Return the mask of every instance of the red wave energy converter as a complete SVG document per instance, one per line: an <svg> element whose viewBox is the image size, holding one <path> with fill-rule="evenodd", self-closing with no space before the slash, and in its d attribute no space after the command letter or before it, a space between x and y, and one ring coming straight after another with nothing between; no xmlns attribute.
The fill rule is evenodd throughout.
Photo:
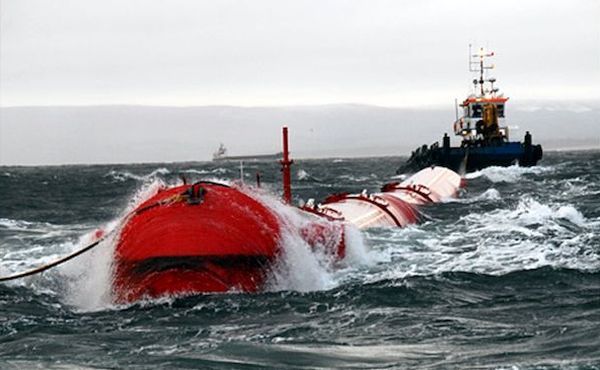
<svg viewBox="0 0 600 370"><path fill-rule="evenodd" d="M163 188L140 205L126 218L121 227L114 253L113 293L116 303L132 302L146 297L153 298L164 296L227 291L255 292L262 289L274 264L282 253L284 233L295 233L313 248L319 248L340 261L346 254L345 231L349 224L359 228L388 226L403 227L419 220L418 205L439 201L446 197L455 196L461 182L459 175L442 167L426 168L403 182L384 185L381 193L339 194L329 197L319 205L309 202L300 209L290 206L291 200L290 167L293 162L289 157L287 127L283 127L283 156L282 165L284 202L293 215L299 215L301 222L290 220L286 212L278 212L243 187L205 181Z"/></svg>

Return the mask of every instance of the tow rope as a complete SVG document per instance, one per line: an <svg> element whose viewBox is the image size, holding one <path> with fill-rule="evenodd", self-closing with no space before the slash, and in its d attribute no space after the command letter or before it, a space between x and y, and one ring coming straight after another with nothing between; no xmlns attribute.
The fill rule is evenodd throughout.
<svg viewBox="0 0 600 370"><path fill-rule="evenodd" d="M214 185L229 187L228 185L209 181L198 181L192 185L184 192L151 204L133 211L123 218L123 225L132 216L143 212L158 206L165 206L186 200L191 205L198 205L203 201L206 190L200 185L206 183ZM0 277L0 282L10 281L37 274L64 263L92 249L108 238L116 230L115 228L101 238L90 244L66 256L52 262L27 271L8 276Z"/></svg>
<svg viewBox="0 0 600 370"><path fill-rule="evenodd" d="M112 234L114 230L101 238L90 244L66 256L52 262L48 264L40 266L31 270L4 277L0 277L0 282L4 282L14 280L33 275L37 274L59 265L64 263L90 250L99 245L102 241L106 240L108 236Z"/></svg>

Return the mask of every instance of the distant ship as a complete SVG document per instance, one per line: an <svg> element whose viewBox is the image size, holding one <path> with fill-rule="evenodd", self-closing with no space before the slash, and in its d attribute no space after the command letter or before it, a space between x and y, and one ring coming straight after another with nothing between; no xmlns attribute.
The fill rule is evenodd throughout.
<svg viewBox="0 0 600 370"><path fill-rule="evenodd" d="M494 56L493 52L486 53L481 47L476 55L469 50L469 71L474 72L479 72L479 79L473 79L474 93L468 96L460 105L463 110L463 116L458 118L458 106L456 106L456 120L453 126L455 135L463 137L460 147L450 147L450 139L448 135L444 134L442 146L437 142L430 146L424 145L413 151L410 158L398 169L398 173L417 171L425 167L437 165L446 167L460 173L475 171L491 166L508 166L516 164L520 166L534 166L542 157L542 145L532 145L532 135L527 130L523 142L509 141L509 128L504 125L505 117L505 104L509 99L498 93L499 89L494 86L495 78L484 79L484 71L495 67L484 63L485 58Z"/></svg>
<svg viewBox="0 0 600 370"><path fill-rule="evenodd" d="M282 158L282 152L271 154L246 155L240 156L227 156L227 150L223 143L221 143L218 149L213 154L213 161L261 161L276 160Z"/></svg>

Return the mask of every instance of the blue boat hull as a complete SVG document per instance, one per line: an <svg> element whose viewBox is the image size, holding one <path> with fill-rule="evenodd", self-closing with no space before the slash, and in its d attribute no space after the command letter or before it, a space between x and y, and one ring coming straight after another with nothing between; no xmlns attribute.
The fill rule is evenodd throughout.
<svg viewBox="0 0 600 370"><path fill-rule="evenodd" d="M399 173L417 171L425 167L433 165L444 166L460 173L476 171L491 166L509 166L517 164L526 167L536 165L538 161L542 158L542 149L541 145L529 145L519 142L503 142L495 145L477 146L445 147L433 146L429 148L424 146L413 153L411 157L398 171Z"/></svg>

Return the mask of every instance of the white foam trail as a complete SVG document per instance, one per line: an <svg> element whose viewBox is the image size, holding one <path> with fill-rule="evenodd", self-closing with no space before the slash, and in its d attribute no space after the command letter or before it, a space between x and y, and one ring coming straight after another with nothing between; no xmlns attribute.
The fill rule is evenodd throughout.
<svg viewBox="0 0 600 370"><path fill-rule="evenodd" d="M166 184L162 180L156 179L154 181L139 188L136 192L132 197L129 203L121 216L121 218L123 217L135 209L145 201L156 194L160 189L166 187Z"/></svg>
<svg viewBox="0 0 600 370"><path fill-rule="evenodd" d="M523 197L514 208L500 209L486 213L472 213L459 218L456 222L448 225L429 223L420 228L392 229L383 233L379 230L367 231L367 239L379 246L379 253L386 261L387 270L374 272L365 280L370 281L402 278L415 275L429 276L447 272L470 272L494 275L501 275L516 271L534 269L546 266L557 268L567 268L585 271L600 271L600 256L595 249L600 220L587 220L573 205L557 204L546 204L528 197Z"/></svg>
<svg viewBox="0 0 600 370"><path fill-rule="evenodd" d="M571 205L551 205L543 204L529 197L522 197L515 210L507 209L500 210L490 213L490 217L496 221L505 224L514 224L526 226L530 225L541 224L548 226L548 221L560 219L566 219L579 226L585 226L585 219L583 215ZM465 217L477 217L477 215L469 215Z"/></svg>
<svg viewBox="0 0 600 370"><path fill-rule="evenodd" d="M171 173L168 169L163 167L164 168L159 168L146 175L137 175L127 171L122 171L112 170L104 176L109 176L118 181L124 182L129 179L140 181L146 181L150 180L151 181L158 177L158 175L167 175Z"/></svg>
<svg viewBox="0 0 600 370"><path fill-rule="evenodd" d="M118 230L92 250L82 255L40 275L13 281L8 284L29 286L36 290L58 295L68 304L79 310L92 311L113 307L111 292L112 286L112 268L114 249ZM25 238L22 243L24 247L2 255L2 276L29 269L52 262L89 244L94 240L95 231L90 231L90 225L55 225L47 223L39 223L20 220L0 219L0 228L16 231L20 238ZM139 188L121 215L102 228L106 232L119 227L123 219L135 208L155 194L165 184L158 179ZM40 245L50 235L66 241ZM75 242L69 240L84 230L89 230Z"/></svg>
<svg viewBox="0 0 600 370"><path fill-rule="evenodd" d="M205 175L211 173L210 171L206 170L205 170L187 169L180 172L186 173L189 173L199 175Z"/></svg>
<svg viewBox="0 0 600 370"><path fill-rule="evenodd" d="M506 167L492 166L481 170L465 174L465 178L469 180L481 177L482 176L495 183L506 182L512 183L517 181L525 174L539 174L553 171L555 169L551 167L534 166L532 167L521 167L517 165Z"/></svg>
<svg viewBox="0 0 600 370"><path fill-rule="evenodd" d="M103 228L105 232L115 231L91 251L62 266L59 271L68 280L65 297L67 303L83 311L94 311L114 307L112 291L113 258L119 232L123 222L129 214L144 202L156 194L165 185L163 181L156 179L154 181L139 188L131 198L130 202L121 215ZM74 250L90 243L93 233L82 238Z"/></svg>
<svg viewBox="0 0 600 370"><path fill-rule="evenodd" d="M299 236L291 232L284 232L282 235L281 245L282 251L279 259L272 269L266 289L275 291L284 290L291 290L303 292L332 289L336 284L330 262L327 257L323 255L319 256L319 251L313 251L309 245Z"/></svg>
<svg viewBox="0 0 600 370"><path fill-rule="evenodd" d="M300 180L305 180L310 178L310 175L305 170L301 169L297 171L297 179Z"/></svg>
<svg viewBox="0 0 600 370"><path fill-rule="evenodd" d="M583 179L579 177L578 177L562 181L560 184L560 193L556 194L563 198L570 198L576 196L586 195L588 197L595 196L600 194L600 190L594 190L595 184Z"/></svg>
<svg viewBox="0 0 600 370"><path fill-rule="evenodd" d="M86 311L95 311L105 309L113 305L112 290L112 278L113 256L117 235L113 233L90 252L86 253L71 261L59 267L58 271L62 276L66 283L64 298L67 304L75 307L79 310ZM93 232L82 238L78 244L78 249L82 246L87 245L93 241ZM109 225L107 225L106 229L112 229L118 226L118 221L114 221Z"/></svg>
<svg viewBox="0 0 600 370"><path fill-rule="evenodd" d="M209 172L213 174L217 174L221 175L229 172L229 170L224 168L217 168L212 170Z"/></svg>
<svg viewBox="0 0 600 370"><path fill-rule="evenodd" d="M371 174L367 176L358 176L358 177L351 175L346 174L336 177L339 179L344 181L357 182L364 182L372 180L377 179L377 175L373 174Z"/></svg>
<svg viewBox="0 0 600 370"><path fill-rule="evenodd" d="M371 265L376 262L376 257L372 254L365 241L364 236L359 229L352 225L346 223L345 228L345 237L346 253L344 261L348 266L357 267L364 265Z"/></svg>
<svg viewBox="0 0 600 370"><path fill-rule="evenodd" d="M91 251L62 266L59 271L67 280L66 292L64 298L67 303L83 311L94 311L118 307L113 303L112 290L113 258L120 227L128 215L140 205L153 196L166 185L161 179L155 179L150 183L141 186L132 197L122 214L103 228L107 232L115 230L108 238ZM84 236L73 251L91 242L92 233Z"/></svg>
<svg viewBox="0 0 600 370"><path fill-rule="evenodd" d="M187 169L183 170L180 172L186 173L190 173L200 175L214 174L218 175L222 175L228 173L229 171L228 169L220 167L212 170L207 170Z"/></svg>
<svg viewBox="0 0 600 370"><path fill-rule="evenodd" d="M448 203L458 203L469 204L484 201L498 201L502 199L499 191L494 188L490 188L482 193L472 197L451 197L443 198L441 202Z"/></svg>
<svg viewBox="0 0 600 370"><path fill-rule="evenodd" d="M91 225L58 225L45 222L35 222L2 218L0 222L0 231L5 235L0 246L0 253L2 260L0 271L2 276L6 276L42 265L50 262L72 250L73 243L65 240L72 239L91 228ZM14 281L9 284L23 284L23 281Z"/></svg>
<svg viewBox="0 0 600 370"><path fill-rule="evenodd" d="M276 291L283 290L292 290L304 292L318 290L326 290L334 287L333 268L331 256L326 255L318 249L313 250L309 244L302 238L299 232L300 228L306 224L307 220L294 209L283 204L280 200L260 189L244 188L245 192L270 208L278 215L282 224L281 237L281 256L273 267L267 283L267 289Z"/></svg>
<svg viewBox="0 0 600 370"><path fill-rule="evenodd" d="M23 220L17 220L5 218L0 218L0 230L4 229L8 231L15 231L39 234L47 234L56 233L67 229L71 230L76 229L85 229L91 227L88 225L80 225L72 226L58 225L46 222L34 222Z"/></svg>
<svg viewBox="0 0 600 370"><path fill-rule="evenodd" d="M284 205L280 200L260 189L251 189L245 188L246 193L254 197L277 213L282 223L281 254L277 262L273 268L267 284L267 290L291 290L303 292L325 290L331 289L339 285L351 271L372 262L372 258L359 231L350 226L346 227L345 235L346 255L340 267L340 262L330 251L318 246L313 249L300 235L299 230L311 222L324 220L312 215L306 214L292 207Z"/></svg>
<svg viewBox="0 0 600 370"><path fill-rule="evenodd" d="M397 180L401 180L402 181L408 178L410 176L407 174L397 174L399 175L392 176L391 179Z"/></svg>
<svg viewBox="0 0 600 370"><path fill-rule="evenodd" d="M217 183L225 185L229 185L238 184L241 182L238 180L233 180L217 177L211 176L213 177L204 177L203 176L202 181L205 181Z"/></svg>

